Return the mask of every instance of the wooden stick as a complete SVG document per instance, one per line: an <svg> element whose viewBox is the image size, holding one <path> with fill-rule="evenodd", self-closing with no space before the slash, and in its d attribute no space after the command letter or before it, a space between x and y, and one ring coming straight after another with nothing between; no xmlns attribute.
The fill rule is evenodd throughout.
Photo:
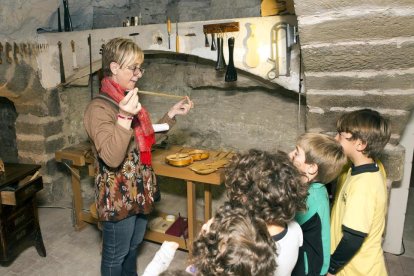
<svg viewBox="0 0 414 276"><path fill-rule="evenodd" d="M148 91L138 90L138 94L142 94L154 96L166 97L175 98L183 99L185 96L174 95L168 94L157 92L152 92Z"/></svg>

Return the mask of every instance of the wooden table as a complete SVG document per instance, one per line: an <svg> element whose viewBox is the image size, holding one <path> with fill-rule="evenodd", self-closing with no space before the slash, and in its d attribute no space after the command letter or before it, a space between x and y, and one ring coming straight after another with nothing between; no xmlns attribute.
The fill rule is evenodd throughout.
<svg viewBox="0 0 414 276"><path fill-rule="evenodd" d="M10 264L16 256L28 246L35 246L37 251L40 256L45 257L46 253L42 238L38 217L38 213L36 201L36 193L43 188L42 177L35 174L41 167L40 165L26 164L17 164L5 163L5 173L0 175L0 261L6 265Z"/></svg>
<svg viewBox="0 0 414 276"><path fill-rule="evenodd" d="M221 185L224 181L224 174L222 169L207 175L196 174L187 167L174 167L165 163L165 156L176 153L180 151L185 151L182 147L174 146L166 150L158 149L153 152L153 168L156 175L174 178L183 180L187 188L188 235L188 243L181 238L148 230L146 233L145 238L152 241L161 242L165 240L176 241L182 249L189 249L187 245L191 245L198 232L196 212L196 185L202 185L204 190L204 222L212 217L212 202L211 185ZM86 142L56 152L55 156L57 161L62 162L65 160L69 160L72 176L72 181L73 197L75 209L75 229L80 230L85 226L85 222L94 223L98 222L87 211L83 211L83 204L81 194L80 180L79 173L81 167L89 166L93 163L93 159L90 154L90 144ZM215 156L216 152L210 151L210 156ZM89 172L94 171L90 167Z"/></svg>

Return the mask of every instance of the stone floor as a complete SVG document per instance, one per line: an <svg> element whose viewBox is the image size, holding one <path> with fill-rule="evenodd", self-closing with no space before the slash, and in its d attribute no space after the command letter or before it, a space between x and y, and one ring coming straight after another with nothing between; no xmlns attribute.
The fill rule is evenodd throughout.
<svg viewBox="0 0 414 276"><path fill-rule="evenodd" d="M100 231L93 225L89 225L80 232L76 232L72 226L71 209L51 208L39 208L40 225L47 254L46 258L40 257L34 247L29 248L22 252L14 262L10 266L6 267L0 266L0 275L5 276L23 276L30 275L47 276L51 275L56 276L98 276L100 263ZM389 275L394 276L414 275L414 258L405 256L397 256L385 253ZM158 249L160 245L150 242L145 242L140 249L138 260L138 269L140 274ZM187 253L179 250L176 254L171 267L178 268L184 268L186 265ZM414 250L406 248L407 252L411 252ZM413 231L410 236L414 236Z"/></svg>
<svg viewBox="0 0 414 276"><path fill-rule="evenodd" d="M8 267L0 266L0 275L5 276L64 276L96 276L100 275L100 245L101 237L100 232L95 225L89 225L81 231L76 232L72 226L71 209L39 208L39 215L42 234L47 254L45 258L39 256L35 248L31 247L22 252L14 262ZM159 244L148 242L144 242L143 246L141 246L137 263L140 275L159 248ZM171 267L176 268L185 267L188 254L184 251L178 250L172 263Z"/></svg>

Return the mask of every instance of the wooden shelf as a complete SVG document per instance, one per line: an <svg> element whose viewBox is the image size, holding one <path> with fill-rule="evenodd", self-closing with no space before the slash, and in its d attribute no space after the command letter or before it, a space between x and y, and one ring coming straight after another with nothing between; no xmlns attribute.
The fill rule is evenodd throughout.
<svg viewBox="0 0 414 276"><path fill-rule="evenodd" d="M227 22L225 23L213 24L203 25L203 32L207 34L214 33L219 33L234 32L238 32L239 30L239 22Z"/></svg>

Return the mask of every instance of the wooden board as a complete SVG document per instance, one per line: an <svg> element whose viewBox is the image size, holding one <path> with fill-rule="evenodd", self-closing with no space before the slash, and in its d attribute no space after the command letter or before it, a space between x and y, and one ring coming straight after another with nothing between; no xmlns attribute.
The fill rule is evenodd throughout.
<svg viewBox="0 0 414 276"><path fill-rule="evenodd" d="M245 60L247 66L254 68L258 66L259 65L258 44L255 33L256 31L256 25L252 24L250 24L250 35L248 38L246 43L247 45Z"/></svg>
<svg viewBox="0 0 414 276"><path fill-rule="evenodd" d="M203 32L208 34L211 33L220 33L231 32L235 32L239 31L239 22L227 22L225 23L213 24L203 25Z"/></svg>

